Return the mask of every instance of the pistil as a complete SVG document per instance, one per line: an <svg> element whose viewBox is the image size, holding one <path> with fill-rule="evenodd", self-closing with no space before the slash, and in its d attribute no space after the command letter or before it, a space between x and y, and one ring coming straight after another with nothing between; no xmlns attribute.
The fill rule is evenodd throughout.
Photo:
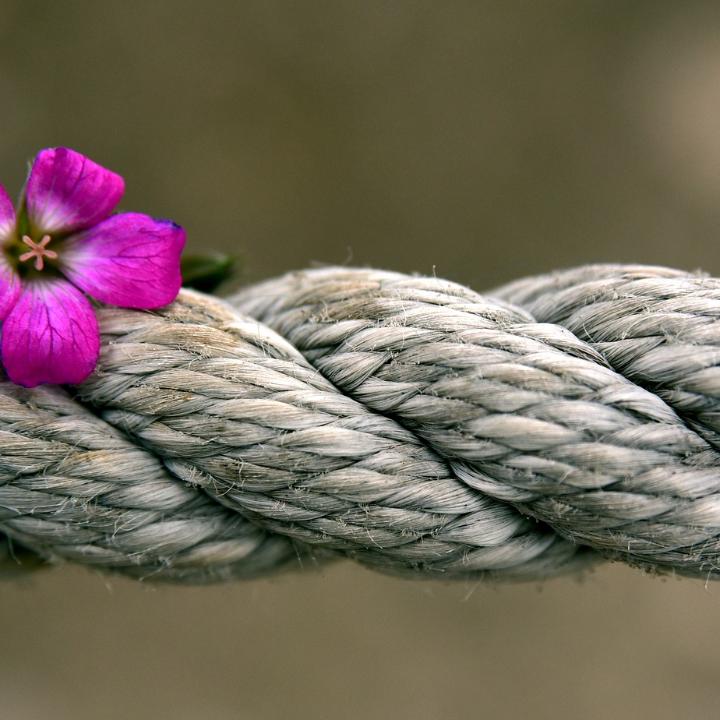
<svg viewBox="0 0 720 720"><path fill-rule="evenodd" d="M43 270L44 266L44 257L52 260L57 259L58 255L55 251L47 249L47 245L51 242L51 236L46 234L42 238L38 244L36 241L24 234L21 241L31 249L18 257L21 262L25 262L33 258L35 259L34 264L35 269L39 271Z"/></svg>

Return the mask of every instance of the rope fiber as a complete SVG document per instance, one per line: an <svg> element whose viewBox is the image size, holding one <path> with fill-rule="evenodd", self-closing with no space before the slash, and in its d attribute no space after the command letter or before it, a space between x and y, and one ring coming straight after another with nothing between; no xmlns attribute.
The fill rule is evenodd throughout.
<svg viewBox="0 0 720 720"><path fill-rule="evenodd" d="M225 301L185 289L174 304L156 313L101 307L102 352L97 370L81 387L24 389L0 379L0 570L13 576L52 561L67 560L150 580L196 583L230 580L346 557L388 573L441 578L540 579L585 568L605 558L652 570L712 578L720 562L720 279L658 267L595 265L517 281L483 296L447 280L363 269L325 268L292 273L243 290Z"/></svg>

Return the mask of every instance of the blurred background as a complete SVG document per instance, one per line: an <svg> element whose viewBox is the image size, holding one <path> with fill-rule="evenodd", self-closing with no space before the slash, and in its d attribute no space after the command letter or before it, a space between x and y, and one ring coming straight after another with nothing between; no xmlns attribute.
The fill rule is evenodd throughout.
<svg viewBox="0 0 720 720"><path fill-rule="evenodd" d="M126 176L125 208L173 218L188 228L191 250L223 249L242 256L244 283L314 263L344 263L442 275L480 290L520 276L592 261L640 262L720 272L720 6L713 2L646 0L319 1L141 0L103 1L0 0L0 176L13 195L21 188L27 162L41 146L69 145ZM511 586L424 583L389 579L346 563L322 570L209 588L152 587L67 566L1 585L0 595L0 715L11 720L158 719L453 718L544 719L715 718L720 697L720 584L650 578L620 565L607 565L586 579Z"/></svg>

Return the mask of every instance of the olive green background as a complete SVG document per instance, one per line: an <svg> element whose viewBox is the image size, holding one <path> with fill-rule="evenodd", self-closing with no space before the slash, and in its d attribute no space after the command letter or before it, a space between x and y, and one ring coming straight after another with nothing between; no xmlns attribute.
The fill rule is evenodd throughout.
<svg viewBox="0 0 720 720"><path fill-rule="evenodd" d="M482 289L524 275L591 261L651 262L720 273L720 7L716 3L615 0L437 2L312 1L179 1L67 2L0 0L0 176L12 193L19 191L27 162L41 146L70 145L126 176L125 208L173 218L188 228L190 249L222 249L242 255L245 282L317 262L358 264L438 274ZM207 588L153 587L66 566L40 572L25 581L3 583L0 593L0 716L4 719L280 719L369 718L700 719L717 717L720 694L720 584L651 578L621 566L605 566L584 580L562 579L536 585L497 586L400 581L340 564L257 581Z"/></svg>

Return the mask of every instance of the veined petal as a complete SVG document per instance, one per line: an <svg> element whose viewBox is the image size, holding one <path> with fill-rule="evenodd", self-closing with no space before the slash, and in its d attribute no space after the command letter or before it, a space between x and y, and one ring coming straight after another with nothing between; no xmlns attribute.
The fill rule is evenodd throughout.
<svg viewBox="0 0 720 720"><path fill-rule="evenodd" d="M152 309L169 304L176 298L181 285L180 256L185 243L185 231L179 226L167 220L157 220L143 214L126 213L114 216L84 232L66 239L59 251L62 271L77 286L99 301L128 308Z"/></svg>
<svg viewBox="0 0 720 720"><path fill-rule="evenodd" d="M124 181L122 177L75 151L67 148L50 148L39 152L33 163L25 190L25 199L28 215L32 226L39 234L67 233L85 229L107 218L118 204L124 192Z"/></svg>
<svg viewBox="0 0 720 720"><path fill-rule="evenodd" d="M13 202L6 190L1 184L0 186L0 245L10 238L15 228L16 216Z"/></svg>
<svg viewBox="0 0 720 720"><path fill-rule="evenodd" d="M35 280L24 283L21 296L2 325L2 361L8 376L16 384L31 387L44 383L61 384L77 384L86 379L96 366L100 347L98 326L94 311L86 297L68 282L59 278Z"/></svg>
<svg viewBox="0 0 720 720"><path fill-rule="evenodd" d="M16 302L19 296L21 288L20 278L13 270L9 264L2 248L6 241L10 240L15 231L16 215L12 200L4 187L0 184L0 322L4 319Z"/></svg>
<svg viewBox="0 0 720 720"><path fill-rule="evenodd" d="M0 321L3 320L14 306L17 301L21 291L21 282L19 277L8 264L0 249Z"/></svg>

